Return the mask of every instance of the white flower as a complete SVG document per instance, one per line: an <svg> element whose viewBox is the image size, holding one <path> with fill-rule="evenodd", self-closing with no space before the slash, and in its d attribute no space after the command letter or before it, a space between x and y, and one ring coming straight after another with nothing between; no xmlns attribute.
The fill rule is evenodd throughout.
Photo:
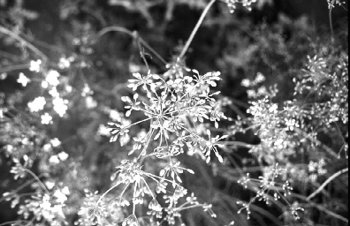
<svg viewBox="0 0 350 226"><path fill-rule="evenodd" d="M61 161L65 161L69 156L66 152L60 152L58 155L58 156Z"/></svg>
<svg viewBox="0 0 350 226"><path fill-rule="evenodd" d="M27 85L31 80L27 77L21 72L19 75L18 79L17 80L18 84L19 83L24 87L28 86Z"/></svg>
<svg viewBox="0 0 350 226"><path fill-rule="evenodd" d="M59 98L59 94L56 88L57 87L53 87L51 88L53 89L49 90L49 94L53 97L55 98Z"/></svg>
<svg viewBox="0 0 350 226"><path fill-rule="evenodd" d="M46 101L44 97L41 96L36 98L35 99L27 104L29 108L30 111L33 112L37 112L44 109L44 107L46 103Z"/></svg>
<svg viewBox="0 0 350 226"><path fill-rule="evenodd" d="M0 80L5 80L7 77L7 73L1 73L0 76Z"/></svg>
<svg viewBox="0 0 350 226"><path fill-rule="evenodd" d="M62 191L59 190L56 190L53 195L59 203L64 203L67 199L66 193L65 195Z"/></svg>
<svg viewBox="0 0 350 226"><path fill-rule="evenodd" d="M58 164L60 161L57 155L54 155L49 158L49 163L54 164Z"/></svg>
<svg viewBox="0 0 350 226"><path fill-rule="evenodd" d="M43 151L48 152L50 152L52 149L52 145L50 144L45 144L43 147Z"/></svg>
<svg viewBox="0 0 350 226"><path fill-rule="evenodd" d="M258 72L257 75L256 79L255 77L255 82L258 83L264 82L266 79L264 75L262 73Z"/></svg>
<svg viewBox="0 0 350 226"><path fill-rule="evenodd" d="M110 128L106 127L105 125L101 124L98 129L97 134L101 136L110 136Z"/></svg>
<svg viewBox="0 0 350 226"><path fill-rule="evenodd" d="M58 67L59 65L59 68L64 69L69 67L70 66L70 62L69 58L60 57L62 58L59 59Z"/></svg>
<svg viewBox="0 0 350 226"><path fill-rule="evenodd" d="M53 147L58 147L61 143L59 139L57 138L53 138L55 139L51 139L50 142Z"/></svg>
<svg viewBox="0 0 350 226"><path fill-rule="evenodd" d="M46 76L46 79L45 79L49 85L53 86L57 86L59 84L59 80L58 79L60 75L56 70L49 70Z"/></svg>
<svg viewBox="0 0 350 226"><path fill-rule="evenodd" d="M40 60L32 61L34 60L30 61L30 63L29 70L33 72L39 72L41 68L41 63L43 62L39 59Z"/></svg>
<svg viewBox="0 0 350 226"><path fill-rule="evenodd" d="M46 181L45 183L46 187L50 190L55 186L55 182L53 181Z"/></svg>
<svg viewBox="0 0 350 226"><path fill-rule="evenodd" d="M93 92L90 88L88 84L85 83L82 91L81 95L84 97L88 95L93 94Z"/></svg>
<svg viewBox="0 0 350 226"><path fill-rule="evenodd" d="M51 208L50 197L48 194L45 194L43 197L42 204L41 202L40 206L43 210L47 210Z"/></svg>
<svg viewBox="0 0 350 226"><path fill-rule="evenodd" d="M87 108L90 109L95 108L97 106L97 102L90 96L87 96L85 99L85 103Z"/></svg>
<svg viewBox="0 0 350 226"><path fill-rule="evenodd" d="M250 85L250 80L248 79L244 79L241 81L241 85L244 87L249 87Z"/></svg>
<svg viewBox="0 0 350 226"><path fill-rule="evenodd" d="M114 120L112 121L116 121L120 122L121 121L121 117L120 113L116 110L112 110L114 109L110 110L109 115L110 119Z"/></svg>
<svg viewBox="0 0 350 226"><path fill-rule="evenodd" d="M68 187L66 186L62 188L64 189L60 190L66 195L70 195L70 192Z"/></svg>
<svg viewBox="0 0 350 226"><path fill-rule="evenodd" d="M66 112L68 108L67 104L67 100L65 100L61 98L57 97L59 98L54 98L52 104L53 102L53 108L56 113L61 117L63 117Z"/></svg>
<svg viewBox="0 0 350 226"><path fill-rule="evenodd" d="M41 123L45 125L51 124L52 123L52 119L51 115L48 114L48 113L44 113L46 114L41 115Z"/></svg>
<svg viewBox="0 0 350 226"><path fill-rule="evenodd" d="M68 93L72 92L73 88L71 87L73 86L67 85L66 84L65 89Z"/></svg>
<svg viewBox="0 0 350 226"><path fill-rule="evenodd" d="M41 87L45 89L48 88L48 84L49 85L47 81L42 81L41 83Z"/></svg>

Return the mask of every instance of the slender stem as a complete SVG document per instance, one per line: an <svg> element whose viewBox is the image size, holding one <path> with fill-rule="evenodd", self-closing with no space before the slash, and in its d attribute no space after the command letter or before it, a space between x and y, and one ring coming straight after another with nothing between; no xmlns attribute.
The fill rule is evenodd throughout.
<svg viewBox="0 0 350 226"><path fill-rule="evenodd" d="M42 188L43 189L49 194L50 194L49 190L47 188L44 183L40 180L38 176L30 170L26 168L23 168L23 170L30 174L36 181L37 179L37 181L40 185Z"/></svg>
<svg viewBox="0 0 350 226"><path fill-rule="evenodd" d="M13 65L5 67L3 67L1 68L0 73L6 73L12 71L19 70L23 70L28 68L29 66L29 64L19 64L17 65Z"/></svg>
<svg viewBox="0 0 350 226"><path fill-rule="evenodd" d="M242 147L251 148L255 146L256 145L249 144L244 142L238 141L222 141L218 142L218 144L227 145L238 146Z"/></svg>
<svg viewBox="0 0 350 226"><path fill-rule="evenodd" d="M183 58L187 51L197 32L199 28L203 22L206 15L211 7L215 2L217 0L211 0L205 8L202 13L190 36L187 41L178 58L178 60L181 60Z"/></svg>
<svg viewBox="0 0 350 226"><path fill-rule="evenodd" d="M23 38L6 28L0 25L0 33L6 34L7 35L15 39L20 42L20 43L25 45L27 48L31 50L36 54L44 61L46 62L48 58L48 57L33 45Z"/></svg>
<svg viewBox="0 0 350 226"><path fill-rule="evenodd" d="M109 32L115 31L116 32L120 32L128 35L134 39L135 39L147 49L155 56L165 65L167 65L167 64L166 60L162 57L143 39L139 36L137 32L134 32L123 27L117 26L111 26L103 29L97 33L97 36L100 37Z"/></svg>
<svg viewBox="0 0 350 226"><path fill-rule="evenodd" d="M331 34L331 41L334 42L334 34L333 23L332 14L332 10L333 8L331 7L330 6L328 15L329 19L329 23ZM334 4L334 0L332 2L332 4Z"/></svg>
<svg viewBox="0 0 350 226"><path fill-rule="evenodd" d="M335 173L324 182L317 190L307 197L307 200L310 200L311 199L319 193L332 181L339 176L347 172L348 172L348 168L344 168L346 169L343 169Z"/></svg>

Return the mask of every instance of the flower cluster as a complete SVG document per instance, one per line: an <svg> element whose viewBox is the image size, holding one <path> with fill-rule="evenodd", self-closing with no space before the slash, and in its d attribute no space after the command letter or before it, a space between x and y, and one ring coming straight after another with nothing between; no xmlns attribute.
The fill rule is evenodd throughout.
<svg viewBox="0 0 350 226"><path fill-rule="evenodd" d="M197 71L173 65L162 75L149 73L144 76L137 72L133 74L134 78L130 79L128 87L136 92L132 97L126 96L122 97L126 111L125 116L117 116L116 121L108 124L111 134L111 143L119 139L122 145L126 145L129 140L131 142L129 154L137 156L132 160L123 160L111 178L114 183L110 190L100 196L100 200L114 188L121 187L122 191L118 199L123 200L119 206L129 206L132 202L133 210L132 214L124 220L124 225L132 225L138 218L135 210L137 205L148 203L148 214L154 221L158 221L165 212L166 220L170 225L174 225L177 218L181 218L180 211L191 208L200 207L209 212L210 207L206 204L200 204L193 194L187 197L187 190L181 185L182 181L181 176L184 172L195 173L190 169L184 167L177 158L185 153L197 156L209 163L213 153L221 163L223 159L218 149L220 140L226 139L226 135L221 135L212 136L210 130L203 125L218 127L219 121L226 118L214 97L219 93L211 93L210 89L217 86L217 82L221 79L218 72L210 72L202 75ZM143 169L142 163L150 161L154 162L155 159L159 159L155 162L159 167L159 174L148 172ZM129 135L137 125L148 122L148 132L141 131L131 140ZM145 119L132 123L124 117L130 117L132 112L143 112ZM161 206L157 200L159 195L167 206ZM125 198L131 197L129 201ZM128 190L133 190L129 194Z"/></svg>
<svg viewBox="0 0 350 226"><path fill-rule="evenodd" d="M230 13L234 13L237 7L236 5L238 4L242 4L241 5L249 10L253 9L252 8L252 4L253 4L258 1L256 0L226 0L226 3L230 11Z"/></svg>

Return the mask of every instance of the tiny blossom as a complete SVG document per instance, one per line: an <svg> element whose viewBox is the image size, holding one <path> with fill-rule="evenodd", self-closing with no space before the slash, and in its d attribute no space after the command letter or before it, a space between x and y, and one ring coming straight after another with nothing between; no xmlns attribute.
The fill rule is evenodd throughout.
<svg viewBox="0 0 350 226"><path fill-rule="evenodd" d="M81 94L84 98L85 96L93 94L93 92L87 83L84 83L84 86L81 93Z"/></svg>
<svg viewBox="0 0 350 226"><path fill-rule="evenodd" d="M100 125L99 125L98 129L97 134L101 136L110 136L110 128L109 128L103 124L102 124Z"/></svg>
<svg viewBox="0 0 350 226"><path fill-rule="evenodd" d="M33 112L37 112L44 109L44 107L46 103L46 101L44 97L41 96L36 98L35 99L27 104L29 108L30 111Z"/></svg>
<svg viewBox="0 0 350 226"><path fill-rule="evenodd" d="M53 181L45 181L45 186L50 190L54 188L55 184L55 182Z"/></svg>
<svg viewBox="0 0 350 226"><path fill-rule="evenodd" d="M27 85L31 80L27 77L21 72L20 74L19 72L19 78L18 76L17 82L19 83L24 87L28 86Z"/></svg>
<svg viewBox="0 0 350 226"><path fill-rule="evenodd" d="M249 10L251 10L251 5L257 1L258 0L226 0L226 3L230 11L230 13L232 13L236 10L236 6L238 3L242 5Z"/></svg>
<svg viewBox="0 0 350 226"><path fill-rule="evenodd" d="M59 98L59 92L58 92L56 87L52 87L49 91L49 94L54 98Z"/></svg>
<svg viewBox="0 0 350 226"><path fill-rule="evenodd" d="M121 115L117 110L111 109L109 112L109 117L111 120L120 122L122 119Z"/></svg>
<svg viewBox="0 0 350 226"><path fill-rule="evenodd" d="M265 81L266 79L264 75L262 73L258 72L256 77L254 81L257 83L260 83Z"/></svg>
<svg viewBox="0 0 350 226"><path fill-rule="evenodd" d="M138 221L136 216L133 214L124 219L123 223L122 221L122 226L138 226L140 225Z"/></svg>
<svg viewBox="0 0 350 226"><path fill-rule="evenodd" d="M85 99L85 103L87 108L90 109L95 108L97 105L96 99L95 101L94 98L90 96L87 96Z"/></svg>
<svg viewBox="0 0 350 226"><path fill-rule="evenodd" d="M49 144L45 144L43 147L43 151L48 152L50 152L52 149L52 145L48 143Z"/></svg>
<svg viewBox="0 0 350 226"><path fill-rule="evenodd" d="M247 78L244 79L241 81L241 85L244 87L250 87L250 83L251 84L249 79L245 79Z"/></svg>
<svg viewBox="0 0 350 226"><path fill-rule="evenodd" d="M41 86L43 89L47 89L49 85L47 81L45 80L41 82Z"/></svg>
<svg viewBox="0 0 350 226"><path fill-rule="evenodd" d="M68 104L68 101L63 99L59 97L55 98L54 98L52 102L53 104L53 108L56 113L61 117L63 117L68 109L67 102Z"/></svg>
<svg viewBox="0 0 350 226"><path fill-rule="evenodd" d="M58 157L61 161L65 161L69 156L66 152L61 152L59 153L58 153L57 157L58 155Z"/></svg>
<svg viewBox="0 0 350 226"><path fill-rule="evenodd" d="M51 139L50 142L53 147L57 147L61 145L61 143L59 139L57 138L53 138L55 139Z"/></svg>
<svg viewBox="0 0 350 226"><path fill-rule="evenodd" d="M71 63L71 59L69 58L61 57L59 60L59 61L58 65L60 69L64 69L69 68Z"/></svg>
<svg viewBox="0 0 350 226"><path fill-rule="evenodd" d="M46 75L46 78L45 79L48 84L55 87L58 85L59 85L59 80L57 79L61 76L60 75L56 70L49 70Z"/></svg>
<svg viewBox="0 0 350 226"><path fill-rule="evenodd" d="M41 123L45 125L51 124L52 122L52 116L46 112L46 114L45 112L42 116L41 114Z"/></svg>
<svg viewBox="0 0 350 226"><path fill-rule="evenodd" d="M68 93L72 92L73 88L73 87L67 84L66 84L64 88L65 88L65 89Z"/></svg>
<svg viewBox="0 0 350 226"><path fill-rule="evenodd" d="M0 80L5 80L7 77L7 73L1 73L0 76Z"/></svg>
<svg viewBox="0 0 350 226"><path fill-rule="evenodd" d="M42 61L40 59L35 61L31 60L30 63L29 70L33 72L39 72L41 69L41 65Z"/></svg>
<svg viewBox="0 0 350 226"><path fill-rule="evenodd" d="M67 201L67 194L64 194L66 193L62 190L56 190L53 195L56 199L56 201L60 203L65 203L63 202Z"/></svg>
<svg viewBox="0 0 350 226"><path fill-rule="evenodd" d="M54 155L49 158L49 163L54 164L55 165L60 163L60 160L57 155Z"/></svg>

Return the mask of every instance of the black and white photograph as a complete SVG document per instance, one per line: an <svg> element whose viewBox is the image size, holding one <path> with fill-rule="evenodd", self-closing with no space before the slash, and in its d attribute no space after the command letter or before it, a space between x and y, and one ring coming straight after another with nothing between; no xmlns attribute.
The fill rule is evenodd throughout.
<svg viewBox="0 0 350 226"><path fill-rule="evenodd" d="M0 226L348 226L348 221L348 4L345 0L0 0Z"/></svg>

